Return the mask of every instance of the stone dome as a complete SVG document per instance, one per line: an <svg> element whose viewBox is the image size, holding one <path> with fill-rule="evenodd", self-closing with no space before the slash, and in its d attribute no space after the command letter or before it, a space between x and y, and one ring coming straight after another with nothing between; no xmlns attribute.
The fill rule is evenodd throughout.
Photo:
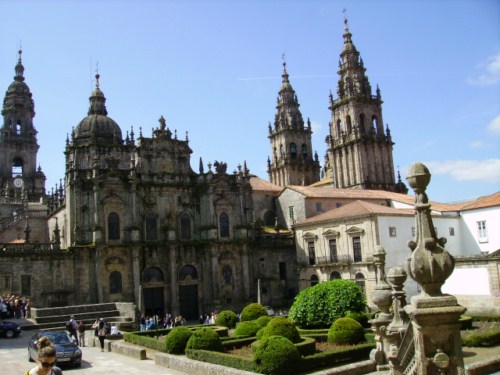
<svg viewBox="0 0 500 375"><path fill-rule="evenodd" d="M108 116L99 114L91 114L84 118L75 129L74 136L75 134L75 139L79 144L83 141L97 140L107 142L118 140L122 140L122 133L118 124Z"/></svg>
<svg viewBox="0 0 500 375"><path fill-rule="evenodd" d="M74 140L76 144L91 143L122 144L122 133L120 127L114 120L107 116L107 112L105 104L106 99L99 87L99 76L97 73L96 78L96 87L92 93L90 99L90 105L87 117L82 120L74 130Z"/></svg>

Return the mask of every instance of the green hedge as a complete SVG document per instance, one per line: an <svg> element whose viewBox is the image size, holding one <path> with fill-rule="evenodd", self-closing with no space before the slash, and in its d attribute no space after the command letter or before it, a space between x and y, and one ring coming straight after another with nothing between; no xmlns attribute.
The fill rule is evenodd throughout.
<svg viewBox="0 0 500 375"><path fill-rule="evenodd" d="M202 350L186 349L186 356L191 359L205 362L220 365L234 368L246 371L256 372L255 364L251 359L247 359L240 356L224 353Z"/></svg>
<svg viewBox="0 0 500 375"><path fill-rule="evenodd" d="M255 341L255 337L251 336L253 337L247 337L243 338L237 337L239 338L231 338L226 340L222 340L222 342L223 348L228 350L230 349L239 348L250 345Z"/></svg>
<svg viewBox="0 0 500 375"><path fill-rule="evenodd" d="M492 346L500 344L500 328L492 331L483 333L470 333L466 335L462 335L462 342L463 346L476 347L488 346Z"/></svg>
<svg viewBox="0 0 500 375"><path fill-rule="evenodd" d="M474 321L493 322L495 322L500 321L500 315L473 315L469 314L468 316L470 316L473 320Z"/></svg>
<svg viewBox="0 0 500 375"><path fill-rule="evenodd" d="M348 362L353 362L367 359L371 350L376 347L374 343L362 343L354 346L344 347L332 351L319 353L304 357L297 365L297 370L304 372L318 369L324 367L329 367Z"/></svg>
<svg viewBox="0 0 500 375"><path fill-rule="evenodd" d="M153 337L150 337L146 335L137 335L137 331L133 333L123 333L124 340L129 343L149 348L163 352L166 352L166 348L165 345L164 340L160 340Z"/></svg>
<svg viewBox="0 0 500 375"><path fill-rule="evenodd" d="M301 337L302 341L294 344L295 346L299 351L302 356L306 356L310 355L315 354L316 350L316 341L314 338L310 337Z"/></svg>

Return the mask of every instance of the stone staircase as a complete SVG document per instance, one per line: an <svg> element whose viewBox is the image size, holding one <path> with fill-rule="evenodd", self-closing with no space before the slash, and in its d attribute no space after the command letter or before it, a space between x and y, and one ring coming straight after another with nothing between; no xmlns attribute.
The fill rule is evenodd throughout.
<svg viewBox="0 0 500 375"><path fill-rule="evenodd" d="M119 330L128 330L138 328L136 316L136 306L131 303L101 303L103 304L80 305L63 307L43 308L31 308L31 320L34 324L34 328L46 330L66 330L65 326L72 314L77 322L82 321L88 330L97 318L102 318L108 323L113 323L117 326Z"/></svg>

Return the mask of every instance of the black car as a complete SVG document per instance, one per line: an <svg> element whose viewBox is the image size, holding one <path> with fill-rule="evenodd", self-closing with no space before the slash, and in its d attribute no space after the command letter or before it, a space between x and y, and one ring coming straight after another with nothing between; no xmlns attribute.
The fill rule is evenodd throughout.
<svg viewBox="0 0 500 375"><path fill-rule="evenodd" d="M42 337L47 337L54 345L56 349L56 357L58 366L70 365L76 367L81 367L82 352L66 331L46 331L35 334L28 343L28 358L31 362L38 358L37 347L37 342Z"/></svg>
<svg viewBox="0 0 500 375"><path fill-rule="evenodd" d="M21 332L21 327L17 324L13 322L2 320L4 321L0 321L0 335L4 336L7 338L12 338L19 335Z"/></svg>

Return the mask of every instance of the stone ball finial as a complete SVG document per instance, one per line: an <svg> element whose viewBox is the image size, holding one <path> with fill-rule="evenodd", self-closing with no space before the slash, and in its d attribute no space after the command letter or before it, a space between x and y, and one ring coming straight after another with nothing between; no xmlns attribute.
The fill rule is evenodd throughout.
<svg viewBox="0 0 500 375"><path fill-rule="evenodd" d="M408 174L406 178L410 186L415 190L421 190L419 191L425 190L429 183L431 178L431 175L427 167L422 163L418 162L411 165L408 171Z"/></svg>
<svg viewBox="0 0 500 375"><path fill-rule="evenodd" d="M400 266L395 266L397 267L393 267L388 271L387 275L387 279L389 283L395 286L400 286L402 287L407 278L407 273L404 268Z"/></svg>

